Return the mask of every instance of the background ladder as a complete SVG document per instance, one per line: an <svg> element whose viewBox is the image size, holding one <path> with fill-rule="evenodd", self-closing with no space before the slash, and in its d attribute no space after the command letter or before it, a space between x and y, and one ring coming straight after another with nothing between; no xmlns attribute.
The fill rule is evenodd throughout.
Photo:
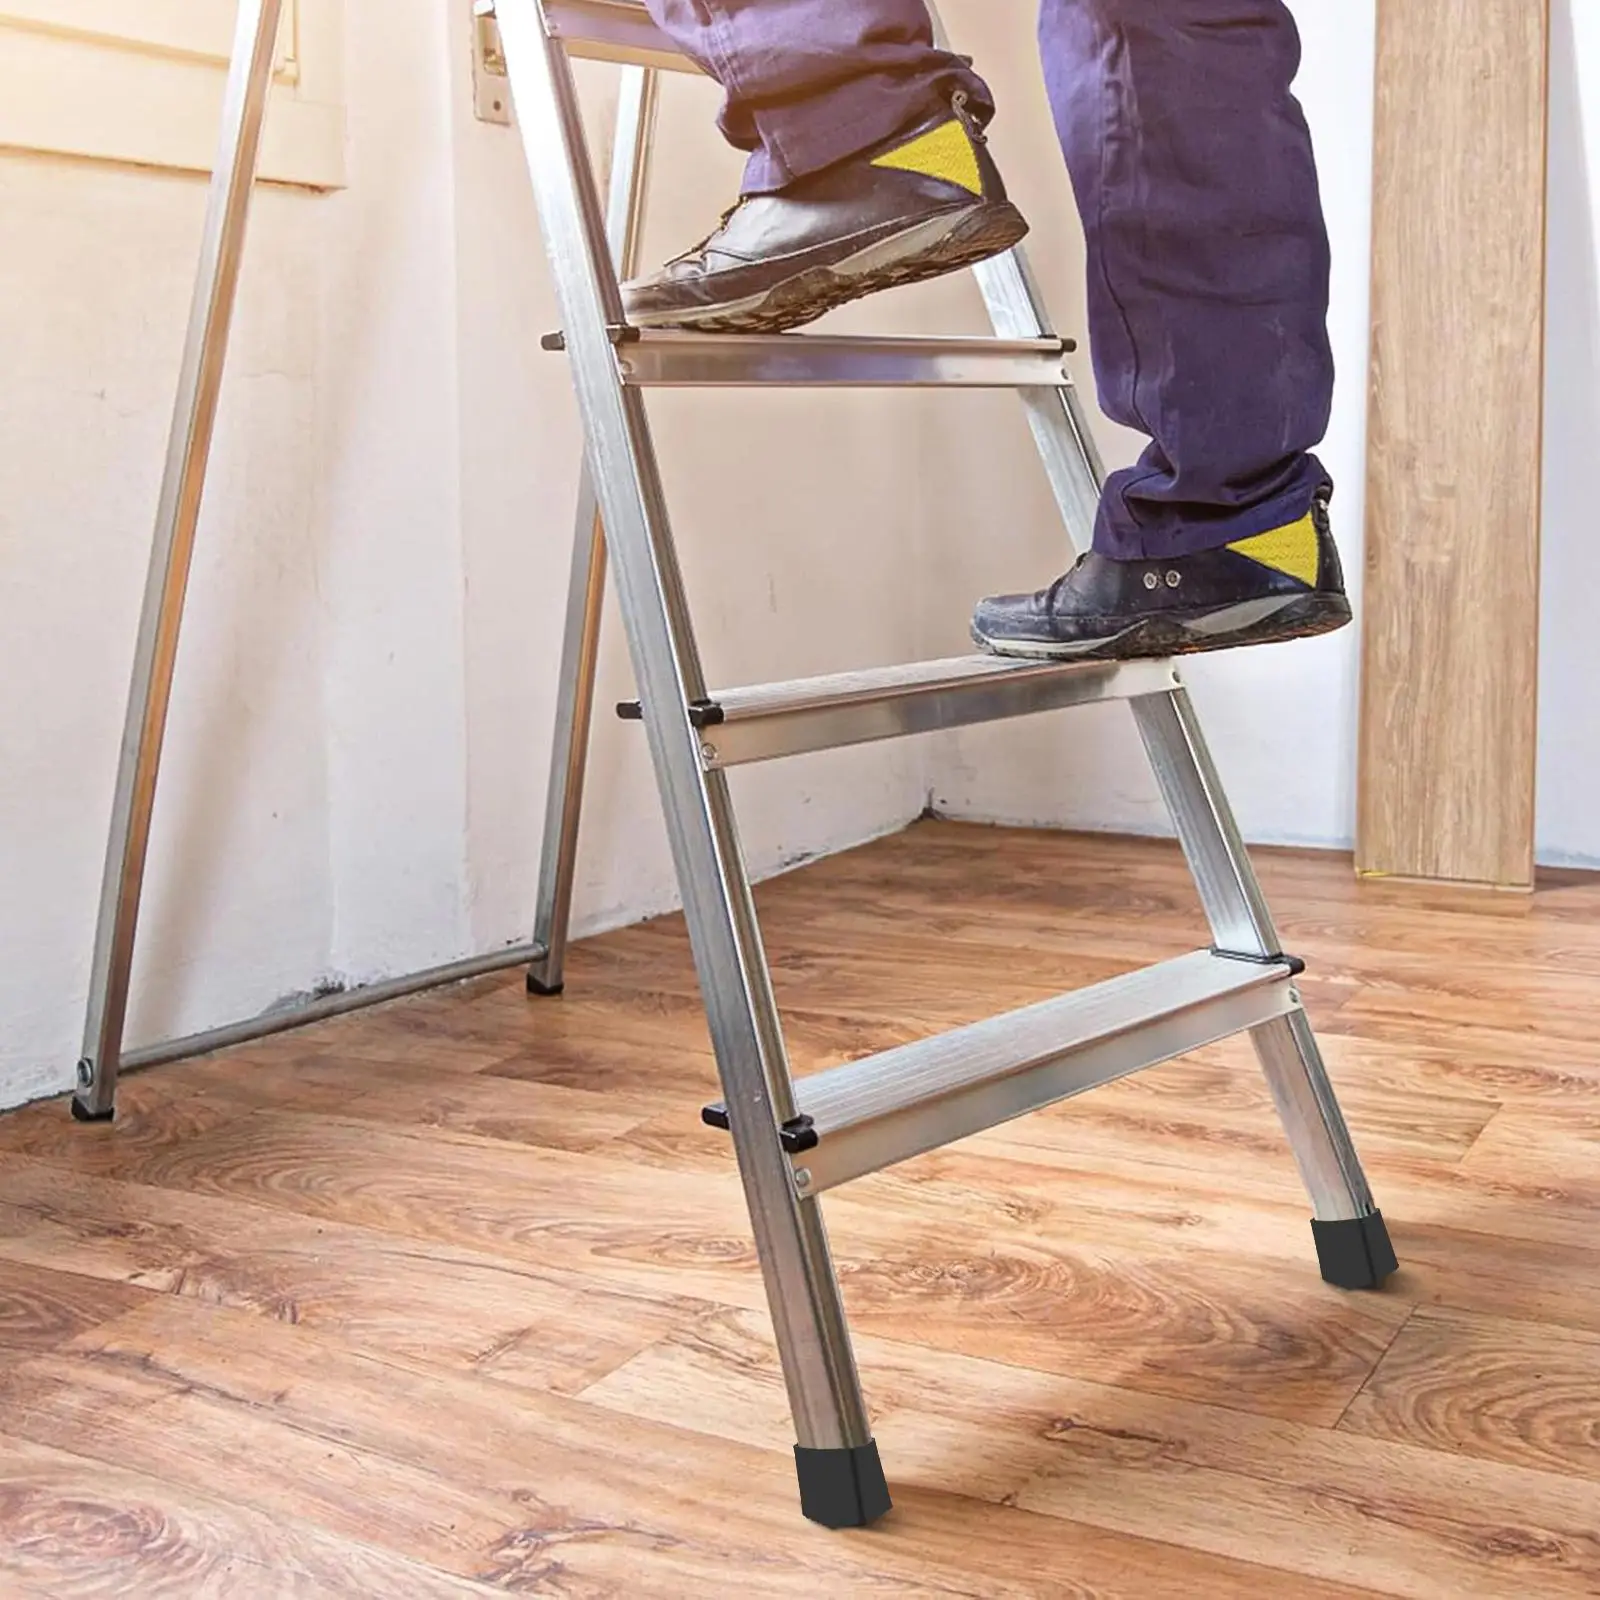
<svg viewBox="0 0 1600 1600"><path fill-rule="evenodd" d="M567 351L588 444L574 550L535 941L271 1017L125 1053L123 1038L137 916L183 605L216 411L283 0L239 0L233 59L130 687L73 1113L82 1121L111 1118L119 1067L174 1059L434 984L528 962L530 991L560 992L608 551L641 698L623 712L642 721L654 763L725 1098L703 1114L734 1140L795 1423L802 1510L827 1526L865 1525L889 1509L817 1198L849 1180L1241 1031L1250 1031L1313 1206L1315 1243L1324 1278L1345 1288L1375 1288L1397 1266L1294 984L1303 966L1283 952L1186 692L1171 663L1057 665L980 656L714 692L704 682L643 401L650 386L951 386L1017 388L1067 528L1092 526L1103 471L1040 295L1020 250L975 269L995 330L994 339L711 336L627 329L617 280L635 267L660 70L691 70L635 0L480 0L480 12L496 17L566 331L548 342ZM1087 990L794 1082L791 1076L725 776L733 765L1107 700L1130 704L1211 924L1210 947ZM572 55L625 63L608 215L602 217L569 66Z"/></svg>

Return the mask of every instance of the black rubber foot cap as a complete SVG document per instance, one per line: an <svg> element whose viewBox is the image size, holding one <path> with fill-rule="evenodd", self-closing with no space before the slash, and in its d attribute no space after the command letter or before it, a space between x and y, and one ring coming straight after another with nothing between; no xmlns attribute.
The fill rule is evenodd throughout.
<svg viewBox="0 0 1600 1600"><path fill-rule="evenodd" d="M530 995L537 997L558 997L564 992L564 984L546 985L530 971L527 977L527 990Z"/></svg>
<svg viewBox="0 0 1600 1600"><path fill-rule="evenodd" d="M78 1099L74 1098L69 1105L73 1119L81 1123L111 1123L115 1116L115 1107L102 1113L93 1112L84 1106Z"/></svg>
<svg viewBox="0 0 1600 1600"><path fill-rule="evenodd" d="M1362 1218L1337 1221L1313 1220L1312 1225L1322 1276L1329 1283L1347 1290L1379 1289L1386 1278L1398 1270L1398 1262L1380 1212Z"/></svg>
<svg viewBox="0 0 1600 1600"><path fill-rule="evenodd" d="M875 1441L859 1448L813 1449L795 1446L795 1453L803 1514L809 1519L831 1529L865 1527L888 1512L892 1504Z"/></svg>

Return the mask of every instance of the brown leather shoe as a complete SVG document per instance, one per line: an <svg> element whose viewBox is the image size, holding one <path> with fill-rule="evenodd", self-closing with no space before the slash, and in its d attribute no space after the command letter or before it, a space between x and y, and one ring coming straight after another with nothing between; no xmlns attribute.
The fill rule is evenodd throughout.
<svg viewBox="0 0 1600 1600"><path fill-rule="evenodd" d="M771 194L747 196L725 215L717 232L654 274L623 285L627 321L638 327L772 334L806 324L842 304L893 286L942 275L1003 252L1022 240L1029 226L1010 200L981 133L966 116L964 96L956 96L951 114Z"/></svg>

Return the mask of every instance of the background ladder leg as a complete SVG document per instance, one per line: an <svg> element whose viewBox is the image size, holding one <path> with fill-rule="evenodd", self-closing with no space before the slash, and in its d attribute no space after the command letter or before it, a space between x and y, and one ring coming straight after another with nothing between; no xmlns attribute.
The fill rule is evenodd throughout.
<svg viewBox="0 0 1600 1600"><path fill-rule="evenodd" d="M533 943L543 952L531 963L527 976L527 988L533 995L552 996L562 993L575 875L582 801L592 720L608 560L597 500L585 465L581 482L557 700Z"/></svg>
<svg viewBox="0 0 1600 1600"><path fill-rule="evenodd" d="M689 707L706 693L642 400L621 383L609 330L623 322L620 292L609 258L569 63L547 32L540 0L497 0L505 61L565 323L566 342L586 433L589 463L605 526L649 741L798 1439L796 1457L805 1514L830 1526L862 1525L884 1514L889 1499L860 1388L841 1301L817 1203L802 1198L783 1138L795 1115L794 1094L725 776L706 767Z"/></svg>
<svg viewBox="0 0 1600 1600"><path fill-rule="evenodd" d="M530 965L527 981L530 993L549 996L562 992L574 884L581 808L594 700L607 561L597 499L586 463L582 471L549 781L534 941L544 953ZM635 272L644 216L658 102L658 75L651 70L630 67L622 70L606 226L607 241L621 278Z"/></svg>
<svg viewBox="0 0 1600 1600"><path fill-rule="evenodd" d="M122 1057L130 975L153 809L184 603L212 440L283 0L240 0L218 152L211 182L199 271L190 315L133 666L92 963L85 1036L72 1111L80 1121L108 1120L114 1115L116 1085Z"/></svg>
<svg viewBox="0 0 1600 1600"><path fill-rule="evenodd" d="M1252 1039L1314 1209L1313 1231L1324 1278L1344 1288L1374 1288L1398 1266L1305 1012L1298 1011L1252 1030ZM1282 955L1280 941L1186 689L1134 701L1135 717L1187 857L1218 949L1250 960Z"/></svg>

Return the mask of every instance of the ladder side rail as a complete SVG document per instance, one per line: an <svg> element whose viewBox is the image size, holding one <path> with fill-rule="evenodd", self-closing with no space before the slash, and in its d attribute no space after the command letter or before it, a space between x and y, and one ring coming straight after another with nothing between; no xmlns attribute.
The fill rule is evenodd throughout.
<svg viewBox="0 0 1600 1600"><path fill-rule="evenodd" d="M133 663L92 961L85 1033L72 1112L81 1120L107 1120L114 1114L116 1085L121 1064L135 939L151 824L185 600L216 418L270 85L283 0L240 0L216 158L210 185L199 267L191 307Z"/></svg>
<svg viewBox="0 0 1600 1600"><path fill-rule="evenodd" d="M1069 381L1056 388L1018 391L1049 483L1060 509L1070 548L1087 547L1096 520L1105 471L1077 386ZM1056 337L1056 332L1024 247L1018 246L1001 256L978 264L973 270L997 336L1009 338Z"/></svg>
<svg viewBox="0 0 1600 1600"><path fill-rule="evenodd" d="M597 498L586 459L582 465L546 805L534 937L542 953L530 966L527 982L531 993L553 996L562 990L596 682L608 559ZM607 241L620 278L635 272L643 229L659 96L659 79L654 69L622 68L606 222Z"/></svg>
<svg viewBox="0 0 1600 1600"><path fill-rule="evenodd" d="M541 0L499 0L497 9L507 69L562 311L592 472L600 503L691 937L800 1445L810 1451L861 1451L871 1447L871 1433L817 1202L800 1200L779 1129L794 1117L794 1098L752 900L739 851L725 775L705 771L689 706L705 694L642 398L622 385L608 329L622 323L620 290L610 266L569 62L545 28Z"/></svg>
<svg viewBox="0 0 1600 1600"><path fill-rule="evenodd" d="M1070 382L1054 390L1021 390L1020 394L1047 478L1060 508L1069 544L1075 548L1080 537L1085 545L1093 529L1105 474L1102 460L1077 389ZM996 335L1006 338L1049 338L1058 336L1024 247L1020 245L998 257L980 263L973 269ZM936 0L926 0L936 45L948 51L953 48Z"/></svg>
<svg viewBox="0 0 1600 1600"><path fill-rule="evenodd" d="M1319 1222L1346 1222L1377 1215L1378 1208L1328 1074L1310 1021L1302 1008L1252 1030L1252 1041L1316 1216Z"/></svg>
<svg viewBox="0 0 1600 1600"><path fill-rule="evenodd" d="M1281 954L1281 942L1187 690L1180 688L1169 693L1133 700L1134 715L1160 788L1186 855L1218 948L1239 955L1263 958Z"/></svg>
<svg viewBox="0 0 1600 1600"><path fill-rule="evenodd" d="M1172 692L1133 700L1134 716L1182 844L1219 949L1260 958L1281 955L1281 941L1186 688ZM1346 1222L1372 1215L1377 1208L1312 1029L1303 1009L1252 1029L1252 1041L1318 1221Z"/></svg>

